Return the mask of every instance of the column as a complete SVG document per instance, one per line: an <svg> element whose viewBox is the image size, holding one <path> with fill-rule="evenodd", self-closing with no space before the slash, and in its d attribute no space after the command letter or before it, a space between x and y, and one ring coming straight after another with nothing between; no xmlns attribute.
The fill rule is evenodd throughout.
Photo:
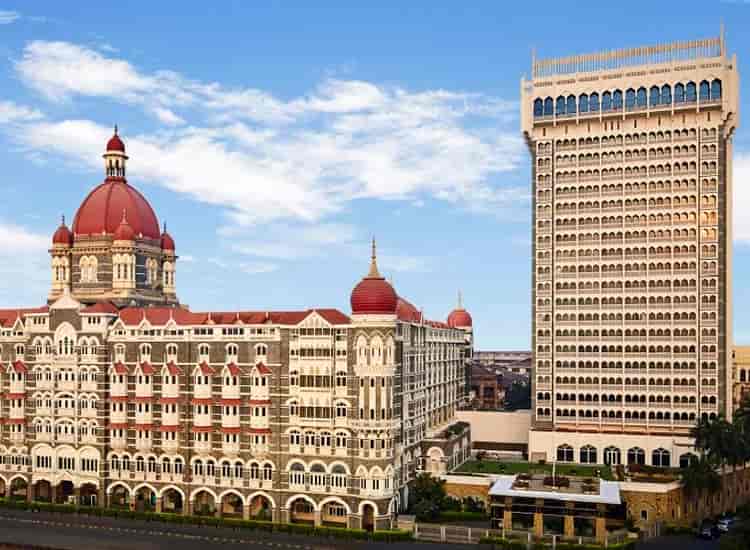
<svg viewBox="0 0 750 550"><path fill-rule="evenodd" d="M543 505L543 499L536 499L536 507L534 515L534 519L533 532L534 536L539 538L543 536L543 514L540 510L542 509Z"/></svg>
<svg viewBox="0 0 750 550"><path fill-rule="evenodd" d="M27 502L32 502L34 499L34 488L33 484L29 482L28 484L27 482L27 492L26 490L27 495L26 496ZM6 494L9 495L10 493L10 484L8 484L6 488Z"/></svg>
<svg viewBox="0 0 750 550"><path fill-rule="evenodd" d="M195 501L193 500L189 500L188 502L187 509L187 513L188 515L192 515L194 514L195 506Z"/></svg>
<svg viewBox="0 0 750 550"><path fill-rule="evenodd" d="M157 513L161 513L162 511L162 497L157 497L155 501L155 512Z"/></svg>
<svg viewBox="0 0 750 550"><path fill-rule="evenodd" d="M315 510L314 513L314 524L316 527L321 525L322 523L321 517L321 513L319 510Z"/></svg>
<svg viewBox="0 0 750 550"><path fill-rule="evenodd" d="M106 494L105 489L101 488L98 490L97 499L97 504L98 506L103 508L107 506L106 498Z"/></svg>
<svg viewBox="0 0 750 550"><path fill-rule="evenodd" d="M50 484L51 490L51 494L50 499L51 497L51 503L54 504L57 502L57 486L53 484Z"/></svg>
<svg viewBox="0 0 750 550"><path fill-rule="evenodd" d="M243 507L243 520L250 520L251 505L244 502Z"/></svg>
<svg viewBox="0 0 750 550"><path fill-rule="evenodd" d="M597 504L597 516L595 520L595 534L597 541L602 544L606 541L607 537L606 523L606 519L605 515L606 511L606 507L602 504Z"/></svg>
<svg viewBox="0 0 750 550"><path fill-rule="evenodd" d="M80 506L81 504L81 490L80 486L74 486L73 490L73 494L75 498L75 501L76 505Z"/></svg>
<svg viewBox="0 0 750 550"><path fill-rule="evenodd" d="M574 509L574 502L565 502L566 513L564 519L564 538L571 538L575 537Z"/></svg>
<svg viewBox="0 0 750 550"><path fill-rule="evenodd" d="M505 504L503 514L503 529L508 530L512 530L512 497L505 497Z"/></svg>

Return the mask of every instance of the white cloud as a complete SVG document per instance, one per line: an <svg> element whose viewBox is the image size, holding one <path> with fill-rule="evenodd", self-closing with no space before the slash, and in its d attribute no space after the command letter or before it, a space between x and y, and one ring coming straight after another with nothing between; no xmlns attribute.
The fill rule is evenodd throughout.
<svg viewBox="0 0 750 550"><path fill-rule="evenodd" d="M750 244L750 217L746 215L750 208L750 177L750 153L745 152L735 154L733 169L733 181L734 195L733 210L734 240L739 243L746 244Z"/></svg>
<svg viewBox="0 0 750 550"><path fill-rule="evenodd" d="M20 304L38 303L40 296L45 296L50 280L50 271L47 259L46 250L51 244L51 236L36 233L23 226L0 222L0 278L4 281L23 281L23 285L0 285L0 304L7 306L16 306Z"/></svg>
<svg viewBox="0 0 750 550"><path fill-rule="evenodd" d="M13 23L21 18L21 14L15 11L0 10L0 25L4 25Z"/></svg>
<svg viewBox="0 0 750 550"><path fill-rule="evenodd" d="M279 266L276 264L264 262L248 262L246 263L242 263L238 266L243 272L250 275L270 273L275 271L279 269Z"/></svg>
<svg viewBox="0 0 750 550"><path fill-rule="evenodd" d="M21 226L0 222L0 251L4 254L10 256L26 253L37 253L46 249L50 244L51 237L35 233Z"/></svg>
<svg viewBox="0 0 750 550"><path fill-rule="evenodd" d="M5 124L17 122L25 122L38 120L44 117L40 111L9 101L0 101L0 124Z"/></svg>

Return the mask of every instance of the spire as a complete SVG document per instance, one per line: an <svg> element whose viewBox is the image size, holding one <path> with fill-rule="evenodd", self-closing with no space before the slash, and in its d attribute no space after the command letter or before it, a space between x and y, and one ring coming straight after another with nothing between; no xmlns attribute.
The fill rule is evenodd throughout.
<svg viewBox="0 0 750 550"><path fill-rule="evenodd" d="M166 219L163 224L163 233L167 233L167 226Z"/></svg>
<svg viewBox="0 0 750 550"><path fill-rule="evenodd" d="M61 216L61 225L64 226L65 224L65 216L63 213Z"/></svg>
<svg viewBox="0 0 750 550"><path fill-rule="evenodd" d="M376 255L376 242L373 236L372 242L371 263L369 272L366 278L372 278L383 279L378 270Z"/></svg>
<svg viewBox="0 0 750 550"><path fill-rule="evenodd" d="M116 123L114 126L114 135L117 136L118 134L118 127Z"/></svg>
<svg viewBox="0 0 750 550"><path fill-rule="evenodd" d="M463 308L462 297L462 293L460 289L458 292L458 297L457 308L458 310L462 310Z"/></svg>

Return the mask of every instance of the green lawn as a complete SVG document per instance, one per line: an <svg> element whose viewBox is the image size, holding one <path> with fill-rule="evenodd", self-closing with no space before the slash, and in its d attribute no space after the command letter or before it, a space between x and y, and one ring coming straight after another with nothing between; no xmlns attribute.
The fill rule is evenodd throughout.
<svg viewBox="0 0 750 550"><path fill-rule="evenodd" d="M537 464L526 462L505 462L485 460L480 462L475 460L469 460L458 468L455 473L511 474L530 473L552 473L552 464ZM608 466L586 466L574 464L557 464L556 469L556 475L584 477L594 477L597 469L600 471L602 480L614 480L611 470Z"/></svg>

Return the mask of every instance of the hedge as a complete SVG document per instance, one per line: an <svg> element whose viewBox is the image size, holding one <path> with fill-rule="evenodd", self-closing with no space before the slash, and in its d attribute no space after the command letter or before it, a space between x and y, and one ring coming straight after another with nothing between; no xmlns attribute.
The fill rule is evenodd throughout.
<svg viewBox="0 0 750 550"><path fill-rule="evenodd" d="M457 511L448 510L446 511L441 511L439 515L439 520L444 522L455 521L489 521L489 515L485 512L479 512Z"/></svg>
<svg viewBox="0 0 750 550"><path fill-rule="evenodd" d="M81 514L95 516L170 523L223 527L246 530L255 530L317 536L390 542L412 540L412 533L404 530L382 530L370 532L366 530L287 523L275 523L270 521L238 519L150 512L142 512L120 509L78 506L65 504L54 504L34 501L29 503L24 500L4 499L0 498L0 507L22 510Z"/></svg>

